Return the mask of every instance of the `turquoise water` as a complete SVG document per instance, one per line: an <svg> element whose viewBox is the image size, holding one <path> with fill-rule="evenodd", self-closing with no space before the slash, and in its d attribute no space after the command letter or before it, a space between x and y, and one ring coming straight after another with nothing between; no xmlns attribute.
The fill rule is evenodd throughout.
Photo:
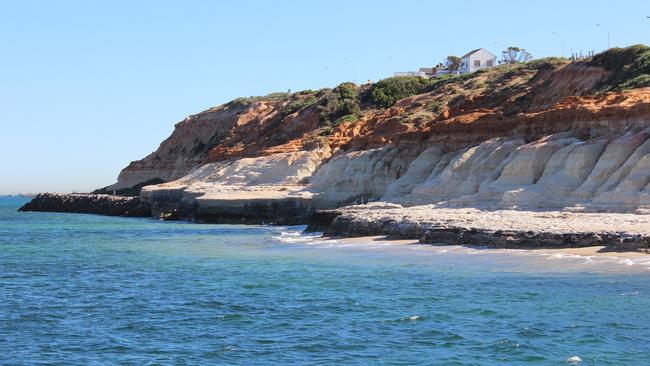
<svg viewBox="0 0 650 366"><path fill-rule="evenodd" d="M248 365L290 364L479 365L562 365L573 355L582 358L580 365L646 365L650 363L650 260L601 259L446 247L399 245L379 241L356 244L297 235L299 228L205 225L70 214L14 212L25 198L0 198L0 365L60 364L77 365L100 364L140 365L149 364L225 364Z"/></svg>

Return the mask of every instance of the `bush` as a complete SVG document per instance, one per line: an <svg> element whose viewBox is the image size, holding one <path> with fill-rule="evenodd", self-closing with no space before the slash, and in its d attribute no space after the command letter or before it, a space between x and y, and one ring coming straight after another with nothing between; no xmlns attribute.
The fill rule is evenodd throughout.
<svg viewBox="0 0 650 366"><path fill-rule="evenodd" d="M636 88L646 87L650 86L650 75L646 74L643 74L631 79L620 85L620 89L623 90L631 89Z"/></svg>
<svg viewBox="0 0 650 366"><path fill-rule="evenodd" d="M530 61L525 63L525 67L528 69L541 71L542 70L552 70L557 68L567 63L568 63L568 59L559 57L546 57L548 58L543 58Z"/></svg>
<svg viewBox="0 0 650 366"><path fill-rule="evenodd" d="M608 70L619 70L635 61L639 56L649 51L650 51L650 47L639 44L640 45L635 45L624 48L620 48L616 47L595 55L589 63L596 66L600 66Z"/></svg>
<svg viewBox="0 0 650 366"><path fill-rule="evenodd" d="M227 106L240 107L246 107L255 102L265 100L269 100L278 101L288 99L293 95L286 92L274 92L276 93L271 93L265 96L257 96L243 97L239 97L233 100L226 104Z"/></svg>
<svg viewBox="0 0 650 366"><path fill-rule="evenodd" d="M372 103L377 107L388 108L392 106L399 100L424 92L430 84L429 79L418 77L412 77L393 77L381 80L374 85L370 94Z"/></svg>
<svg viewBox="0 0 650 366"><path fill-rule="evenodd" d="M624 48L613 48L594 56L588 64L602 67L611 72L610 76L599 85L599 91L603 92L621 90L643 86L647 86L648 75L650 74L650 47L643 45L635 45Z"/></svg>
<svg viewBox="0 0 650 366"><path fill-rule="evenodd" d="M291 114L298 111L310 106L317 102L317 98L313 95L309 95L307 98L300 100L300 99L289 102L285 108L285 113L287 114Z"/></svg>
<svg viewBox="0 0 650 366"><path fill-rule="evenodd" d="M355 84L350 82L346 82L342 83L333 90L333 92L337 94L339 98L344 99L356 99L357 97L357 88Z"/></svg>
<svg viewBox="0 0 650 366"><path fill-rule="evenodd" d="M263 99L280 100L286 99L290 97L291 95L291 93L285 92L274 92L262 97Z"/></svg>
<svg viewBox="0 0 650 366"><path fill-rule="evenodd" d="M431 100L433 101L429 101L426 105L426 109L431 112L437 114L441 113L444 109L446 107L446 103L444 101L438 100Z"/></svg>
<svg viewBox="0 0 650 366"><path fill-rule="evenodd" d="M360 113L360 108L358 94L356 85L352 83L347 82L339 85L323 98L318 108L322 120L325 124L329 124L343 116Z"/></svg>

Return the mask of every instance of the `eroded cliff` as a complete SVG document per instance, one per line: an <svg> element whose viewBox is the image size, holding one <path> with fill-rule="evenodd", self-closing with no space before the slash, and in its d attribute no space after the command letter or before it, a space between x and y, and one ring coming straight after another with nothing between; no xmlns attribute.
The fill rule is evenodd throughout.
<svg viewBox="0 0 650 366"><path fill-rule="evenodd" d="M650 90L645 66L639 60L647 56L648 48L636 46L625 49L614 49L586 61L572 63L561 59L544 59L517 65L504 65L472 74L431 79L395 78L359 86L347 82L335 88L241 99L194 115L177 124L174 132L154 153L125 167L113 188L127 188L156 178L168 183L145 186L140 195L152 205L153 214L220 222L244 219L279 222L300 222L313 210L382 200L404 206L471 207L595 211L645 212L650 206Z"/></svg>

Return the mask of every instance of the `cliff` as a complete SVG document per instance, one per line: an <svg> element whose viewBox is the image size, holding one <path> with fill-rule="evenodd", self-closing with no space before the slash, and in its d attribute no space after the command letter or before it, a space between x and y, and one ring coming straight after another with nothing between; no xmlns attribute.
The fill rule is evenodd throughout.
<svg viewBox="0 0 650 366"><path fill-rule="evenodd" d="M213 222L246 222L303 223L316 211L378 201L400 208L435 210L469 208L528 211L649 213L650 207L650 67L645 60L650 59L650 49L642 45L612 50L580 62L552 58L484 70L471 74L427 79L406 77L392 78L359 86L346 82L332 89L238 99L189 117L177 124L171 136L152 154L127 166L110 189L142 188L140 197L151 205L153 215L171 219L190 219ZM355 222L359 208L339 210L335 222ZM158 180L166 183L144 185Z"/></svg>

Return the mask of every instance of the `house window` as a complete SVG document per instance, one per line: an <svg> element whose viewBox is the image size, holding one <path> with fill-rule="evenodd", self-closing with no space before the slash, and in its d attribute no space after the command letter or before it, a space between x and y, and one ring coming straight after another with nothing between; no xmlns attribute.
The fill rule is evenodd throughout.
<svg viewBox="0 0 650 366"><path fill-rule="evenodd" d="M494 66L493 61L494 60L488 60L486 64L487 67L492 67Z"/></svg>
<svg viewBox="0 0 650 366"><path fill-rule="evenodd" d="M480 60L475 60L474 62L474 66L476 67L480 67Z"/></svg>

